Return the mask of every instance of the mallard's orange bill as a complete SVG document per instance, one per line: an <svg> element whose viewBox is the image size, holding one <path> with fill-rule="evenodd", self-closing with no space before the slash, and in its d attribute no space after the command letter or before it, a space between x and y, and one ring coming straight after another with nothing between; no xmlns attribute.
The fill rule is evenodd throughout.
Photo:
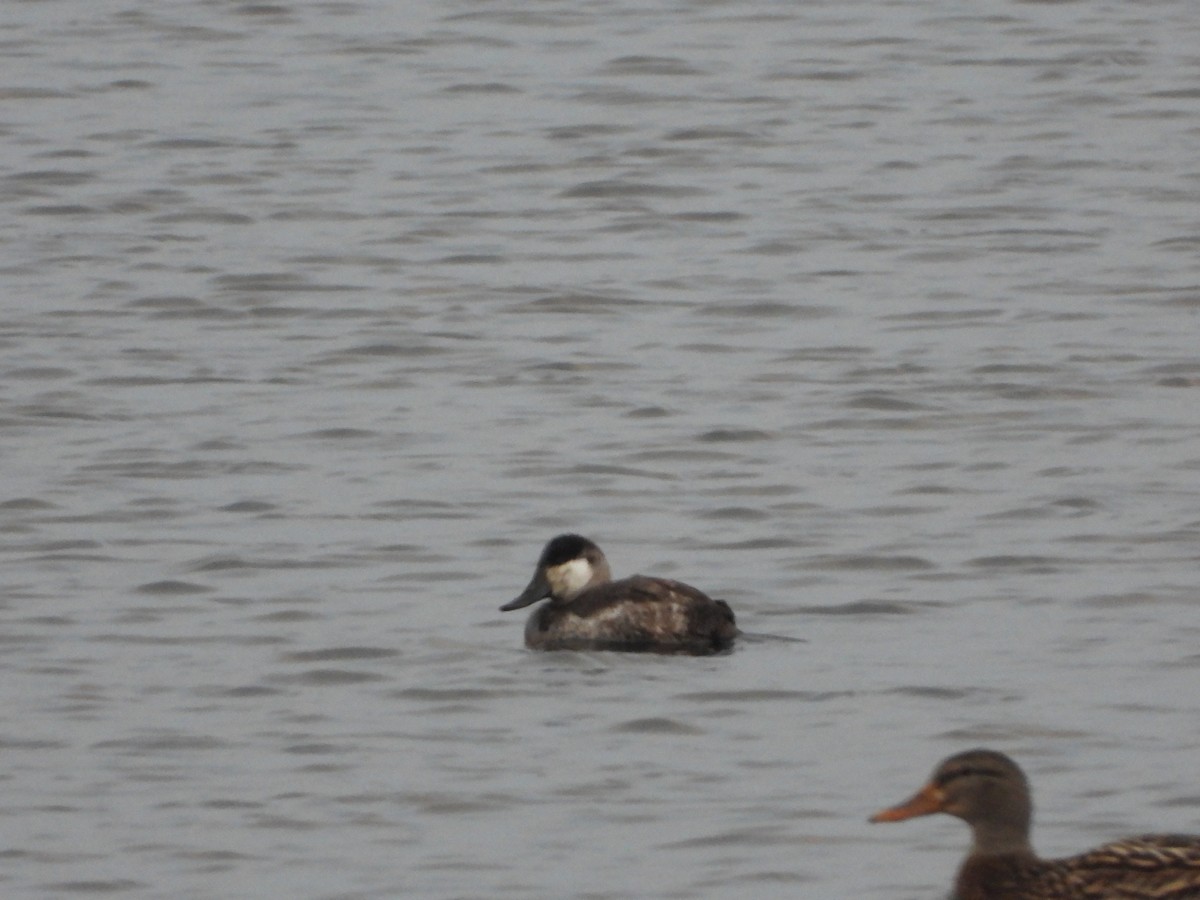
<svg viewBox="0 0 1200 900"><path fill-rule="evenodd" d="M899 805L881 810L872 816L869 821L874 823L902 821L915 817L932 814L942 811L945 797L941 789L932 784L928 784L910 798Z"/></svg>

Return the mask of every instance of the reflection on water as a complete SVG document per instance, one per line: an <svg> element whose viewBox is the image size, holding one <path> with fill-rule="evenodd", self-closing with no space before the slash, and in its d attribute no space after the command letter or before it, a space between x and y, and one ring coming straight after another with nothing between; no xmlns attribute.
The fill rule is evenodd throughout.
<svg viewBox="0 0 1200 900"><path fill-rule="evenodd" d="M964 837L950 821L917 835L877 833L864 820L932 759L981 743L1013 753L1039 785L1039 849L1057 855L1138 830L1200 831L1193 795L1196 649L1197 292L1195 15L1182 1L1143 11L1070 4L1009 3L976 17L950 5L760 3L564 4L18 5L11 8L5 98L3 389L3 595L4 896L545 898L932 897L946 890ZM524 651L520 624L496 613L547 533L592 534L619 570L660 573L729 599L750 639L729 655L705 659Z"/></svg>

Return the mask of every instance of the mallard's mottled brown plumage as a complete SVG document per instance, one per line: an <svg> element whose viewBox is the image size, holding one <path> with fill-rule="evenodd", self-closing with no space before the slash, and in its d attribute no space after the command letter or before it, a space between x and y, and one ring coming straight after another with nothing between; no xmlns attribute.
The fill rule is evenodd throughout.
<svg viewBox="0 0 1200 900"><path fill-rule="evenodd" d="M1027 782L1020 768L1003 753L979 749L951 756L939 765L928 783L905 803L878 812L871 821L888 822L941 812L961 818L972 828L974 844L957 875L954 900L1200 900L1200 835L1146 835L1106 844L1078 856L1046 860L1035 856L1029 838L1033 810Z"/></svg>
<svg viewBox="0 0 1200 900"><path fill-rule="evenodd" d="M517 598L501 607L502 611L518 609L549 597L549 601L533 611L526 624L525 639L528 647L547 650L613 650L697 654L713 653L729 648L738 632L732 610L723 600L715 600L690 585L668 579L637 575L613 582L608 564L600 548L580 535L566 534L552 539L544 549L528 587Z"/></svg>

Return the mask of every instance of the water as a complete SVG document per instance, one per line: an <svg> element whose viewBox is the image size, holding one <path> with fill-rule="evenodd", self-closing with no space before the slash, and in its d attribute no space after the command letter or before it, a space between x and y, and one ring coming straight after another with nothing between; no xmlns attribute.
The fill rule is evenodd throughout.
<svg viewBox="0 0 1200 900"><path fill-rule="evenodd" d="M1200 831L1194 760L1198 628L1200 205L1200 30L1191 3L1129 4L794 2L90 3L61 1L7 6L3 71L0 367L3 864L4 897L621 898L929 898L943 895L967 836L951 819L869 827L868 814L911 793L941 756L982 743L1015 755L1034 781L1040 851L1060 855L1139 830ZM616 571L678 576L730 601L746 631L805 641L748 640L729 656L700 659L525 652L521 617L497 612L526 583L543 542L561 530L579 530L603 545Z"/></svg>

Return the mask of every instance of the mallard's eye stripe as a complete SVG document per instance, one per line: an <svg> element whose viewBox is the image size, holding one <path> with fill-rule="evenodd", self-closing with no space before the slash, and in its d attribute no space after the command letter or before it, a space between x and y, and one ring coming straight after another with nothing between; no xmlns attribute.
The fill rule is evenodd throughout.
<svg viewBox="0 0 1200 900"><path fill-rule="evenodd" d="M999 778L1003 777L1003 772L998 769L982 767L963 767L952 771L941 774L936 780L937 785L944 785L958 778L975 776Z"/></svg>

